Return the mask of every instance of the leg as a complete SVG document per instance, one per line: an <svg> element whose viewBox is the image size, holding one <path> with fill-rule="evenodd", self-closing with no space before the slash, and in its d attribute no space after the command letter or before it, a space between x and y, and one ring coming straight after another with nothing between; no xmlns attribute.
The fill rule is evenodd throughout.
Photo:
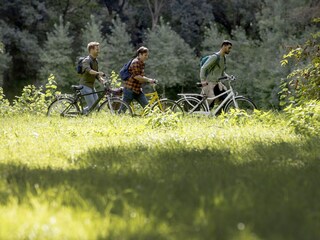
<svg viewBox="0 0 320 240"><path fill-rule="evenodd" d="M123 98L122 100L130 105L132 101L134 98L133 94L134 94L132 90L127 88L124 88L123 91Z"/></svg>
<svg viewBox="0 0 320 240"><path fill-rule="evenodd" d="M221 83L220 82L214 86L213 91L215 96L216 96L226 91L226 87ZM222 101L227 97L227 94L221 96L220 95L219 100Z"/></svg>
<svg viewBox="0 0 320 240"><path fill-rule="evenodd" d="M84 113L87 113L88 111L98 98L97 94L91 94L90 93L94 92L96 90L94 89L93 89L87 86L83 85L82 86L84 87L80 90L82 95L87 94L90 94L85 96L84 97L87 104L87 105L84 109Z"/></svg>
<svg viewBox="0 0 320 240"><path fill-rule="evenodd" d="M208 85L204 86L202 89L202 93L208 96L208 98L211 98L215 96L213 89L216 84L211 82L209 82ZM212 104L214 104L214 101L211 99L209 99L207 100L210 107L211 107Z"/></svg>
<svg viewBox="0 0 320 240"><path fill-rule="evenodd" d="M143 108L144 108L148 105L148 101L146 97L142 91L141 93L137 94L135 92L134 97Z"/></svg>
<svg viewBox="0 0 320 240"><path fill-rule="evenodd" d="M128 104L130 106L131 103L134 98L134 94L133 96L134 92L131 89L125 88L123 90L123 98L122 100ZM125 108L124 110L122 105L119 110L120 112L125 111Z"/></svg>

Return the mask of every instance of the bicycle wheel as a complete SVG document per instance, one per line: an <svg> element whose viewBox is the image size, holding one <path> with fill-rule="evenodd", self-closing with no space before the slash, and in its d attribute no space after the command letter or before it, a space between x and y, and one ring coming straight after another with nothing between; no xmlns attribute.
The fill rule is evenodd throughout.
<svg viewBox="0 0 320 240"><path fill-rule="evenodd" d="M201 112L207 112L206 106L202 103L199 103L202 101L194 97L185 97L180 99L177 102L178 105L182 108L184 112L188 113Z"/></svg>
<svg viewBox="0 0 320 240"><path fill-rule="evenodd" d="M174 101L169 99L160 99L159 101L154 103L151 107L151 109L152 111L157 110L163 112L167 112L178 113L182 115L184 114L184 112L182 108Z"/></svg>
<svg viewBox="0 0 320 240"><path fill-rule="evenodd" d="M78 106L75 104L74 103L72 99L66 98L61 98L54 101L49 105L47 113L47 116L55 116L70 117L74 117L80 115L80 111Z"/></svg>
<svg viewBox="0 0 320 240"><path fill-rule="evenodd" d="M225 112L227 112L231 110L232 109L238 109L246 111L248 114L252 114L255 108L256 109L257 109L256 105L249 99L245 97L239 96L237 97L235 97L235 102L232 100L229 101L226 105L224 109ZM235 104L236 101L237 107Z"/></svg>
<svg viewBox="0 0 320 240"><path fill-rule="evenodd" d="M109 100L107 100L102 103L98 110L100 112L104 112L105 114L116 115L124 115L133 116L132 110L130 106L127 103L120 99L116 98L112 98Z"/></svg>

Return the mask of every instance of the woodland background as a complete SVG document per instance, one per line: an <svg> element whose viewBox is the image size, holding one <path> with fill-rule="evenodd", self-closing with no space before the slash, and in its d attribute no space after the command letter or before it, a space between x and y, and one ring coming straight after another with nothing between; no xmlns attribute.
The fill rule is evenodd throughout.
<svg viewBox="0 0 320 240"><path fill-rule="evenodd" d="M292 63L282 67L280 62L284 54L303 43L320 26L310 21L320 15L320 0L223 0L114 0L110 1L76 0L51 0L41 1L5 0L0 2L0 86L9 100L20 94L24 86L31 84L38 86L45 84L52 72L61 91L70 91L70 85L78 83L79 78L75 71L75 65L79 56L87 55L86 46L89 41L97 41L101 43L101 52L99 58L100 69L109 74L113 71L118 72L121 67L134 53L135 49L144 44L150 49L150 56L146 66L146 74L161 80L161 90L168 97L175 98L177 93L191 91L198 91L195 87L195 82L199 81L199 60L202 56L219 50L222 40L227 39L233 41L233 49L227 60L228 64L227 72L238 77L237 90L253 99L261 109L279 109L279 87L293 68Z"/></svg>

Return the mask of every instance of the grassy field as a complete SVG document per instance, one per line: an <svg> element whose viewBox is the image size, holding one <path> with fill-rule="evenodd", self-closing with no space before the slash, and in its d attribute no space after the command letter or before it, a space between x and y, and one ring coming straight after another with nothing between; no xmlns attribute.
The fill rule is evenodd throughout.
<svg viewBox="0 0 320 240"><path fill-rule="evenodd" d="M128 118L95 116L67 119L23 115L1 118L0 139L0 239L100 239L123 240L131 239L210 240L245 240L320 239L320 149L320 137L307 137L295 134L280 116L275 115L272 120L265 121L261 118L250 119L184 118L179 120L162 117L144 118Z"/></svg>

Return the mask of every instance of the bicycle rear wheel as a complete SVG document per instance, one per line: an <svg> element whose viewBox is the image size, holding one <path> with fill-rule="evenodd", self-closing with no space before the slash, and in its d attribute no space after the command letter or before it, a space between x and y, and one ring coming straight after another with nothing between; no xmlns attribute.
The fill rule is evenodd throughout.
<svg viewBox="0 0 320 240"><path fill-rule="evenodd" d="M73 100L72 100L68 98L61 98L54 101L49 105L47 113L47 116L55 116L70 117L74 117L80 115L81 113L78 106L75 104L74 104Z"/></svg>
<svg viewBox="0 0 320 240"><path fill-rule="evenodd" d="M230 109L238 109L243 110L249 114L252 114L254 111L254 109L257 109L256 105L249 99L245 97L239 96L235 98L235 101L231 100L227 103L224 109L225 112L228 112L232 110Z"/></svg>
<svg viewBox="0 0 320 240"><path fill-rule="evenodd" d="M109 100L107 100L102 103L98 110L100 112L102 112L108 115L122 115L133 116L132 110L130 106L127 103L120 99L116 98L112 98Z"/></svg>
<svg viewBox="0 0 320 240"><path fill-rule="evenodd" d="M152 111L157 110L163 112L171 113L175 113L183 115L184 113L183 109L174 101L169 99L160 99L160 100L152 105L151 108Z"/></svg>
<svg viewBox="0 0 320 240"><path fill-rule="evenodd" d="M194 97L185 97L180 99L177 102L178 105L182 108L184 112L188 113L201 112L207 112L207 110L204 104L199 102L201 102L202 101Z"/></svg>

